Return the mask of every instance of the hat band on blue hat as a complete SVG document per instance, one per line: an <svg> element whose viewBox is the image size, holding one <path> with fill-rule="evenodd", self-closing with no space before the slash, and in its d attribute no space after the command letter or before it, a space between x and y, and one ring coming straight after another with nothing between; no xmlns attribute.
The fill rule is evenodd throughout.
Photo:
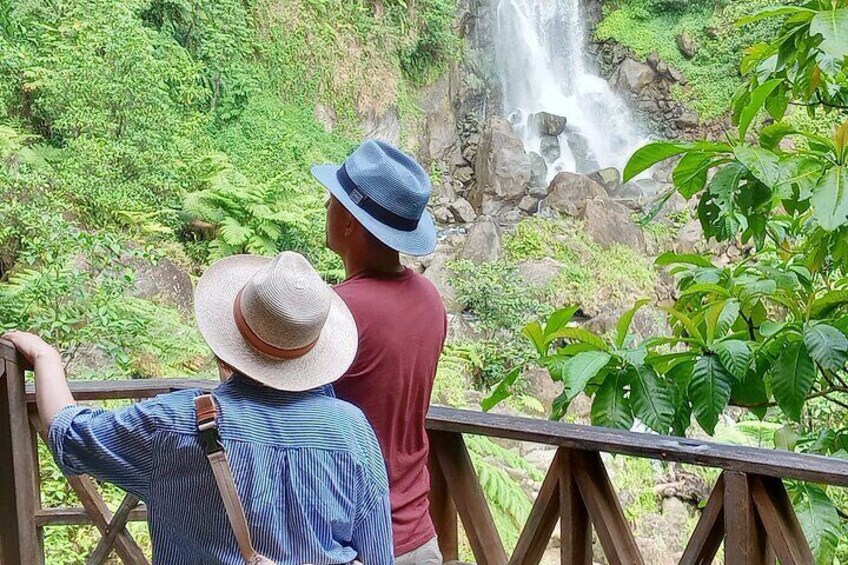
<svg viewBox="0 0 848 565"><path fill-rule="evenodd" d="M350 177L344 164L338 170L336 174L338 182L346 193L358 207L383 224L389 227L406 232L411 232L416 230L419 223L419 219L412 219L401 216L384 207L367 196L363 191Z"/></svg>

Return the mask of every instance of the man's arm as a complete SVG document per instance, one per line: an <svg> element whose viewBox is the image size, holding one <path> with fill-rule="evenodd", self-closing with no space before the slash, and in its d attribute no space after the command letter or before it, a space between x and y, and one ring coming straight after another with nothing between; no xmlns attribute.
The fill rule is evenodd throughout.
<svg viewBox="0 0 848 565"><path fill-rule="evenodd" d="M64 368L58 351L45 342L39 337L30 333L13 331L2 335L3 339L10 341L23 356L33 365L35 372L35 383L38 412L44 429L49 430L56 414L66 407L76 404L67 383Z"/></svg>
<svg viewBox="0 0 848 565"><path fill-rule="evenodd" d="M386 491L385 494L374 500L369 509L361 515L354 527L352 541L353 548L358 551L358 560L369 565L394 565L394 553L392 527L389 495Z"/></svg>

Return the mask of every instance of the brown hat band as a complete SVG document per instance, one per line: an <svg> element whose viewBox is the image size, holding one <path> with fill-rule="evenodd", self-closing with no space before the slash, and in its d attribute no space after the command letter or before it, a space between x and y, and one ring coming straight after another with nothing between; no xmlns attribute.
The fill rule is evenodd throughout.
<svg viewBox="0 0 848 565"><path fill-rule="evenodd" d="M242 288L237 295L234 302L233 312L235 321L237 328L242 336L251 347L264 354L274 358L286 360L293 359L301 357L313 349L319 340L321 334L312 342L302 347L294 349L286 349L280 348L266 342L252 330L243 315L241 308Z"/></svg>

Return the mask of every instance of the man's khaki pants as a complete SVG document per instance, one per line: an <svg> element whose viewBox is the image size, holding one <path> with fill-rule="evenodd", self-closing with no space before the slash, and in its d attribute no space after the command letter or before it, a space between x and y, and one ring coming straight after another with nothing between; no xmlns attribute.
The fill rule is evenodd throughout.
<svg viewBox="0 0 848 565"><path fill-rule="evenodd" d="M443 565L442 556L439 549L437 539L433 538L422 546L412 551L397 557L395 561L396 565Z"/></svg>

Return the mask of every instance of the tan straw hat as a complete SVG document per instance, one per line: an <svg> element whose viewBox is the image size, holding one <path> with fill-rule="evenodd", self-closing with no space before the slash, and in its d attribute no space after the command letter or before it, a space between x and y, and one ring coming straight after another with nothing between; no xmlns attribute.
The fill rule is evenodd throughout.
<svg viewBox="0 0 848 565"><path fill-rule="evenodd" d="M201 333L214 353L224 362L246 376L274 389L290 391L304 391L328 384L340 378L352 363L358 347L358 333L353 316L341 298L326 284L303 256L292 252L284 252L274 258L246 255L237 255L218 261L207 270L199 280L195 295L195 308L197 323Z"/></svg>

